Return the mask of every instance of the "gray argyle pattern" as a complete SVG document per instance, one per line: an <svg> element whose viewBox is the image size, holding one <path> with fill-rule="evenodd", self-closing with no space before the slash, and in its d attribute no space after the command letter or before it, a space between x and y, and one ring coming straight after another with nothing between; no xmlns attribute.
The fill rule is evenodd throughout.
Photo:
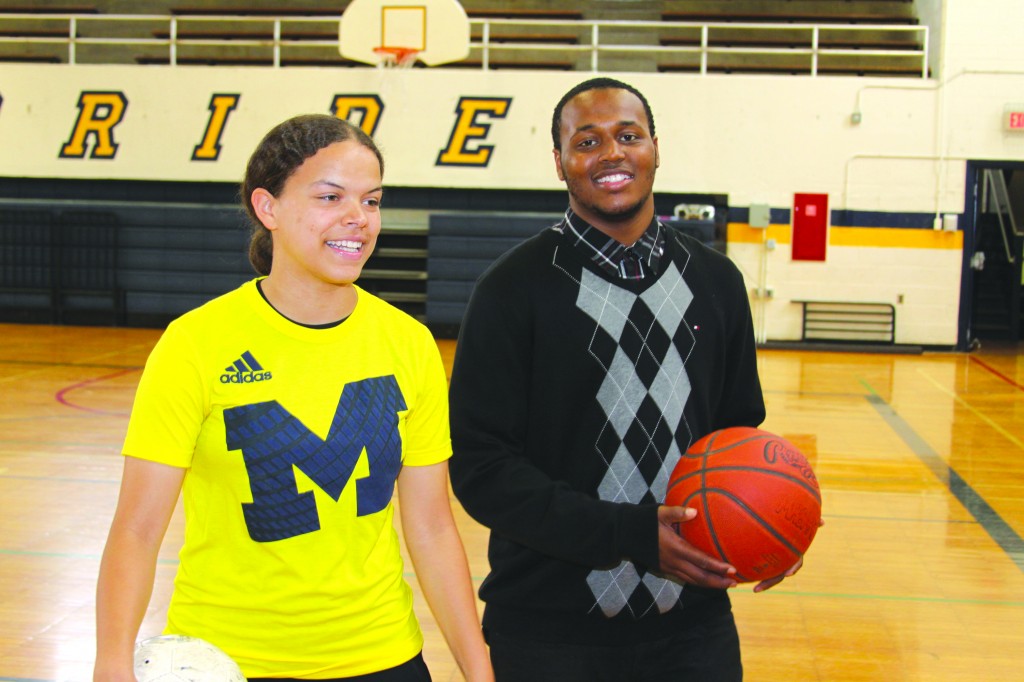
<svg viewBox="0 0 1024 682"><path fill-rule="evenodd" d="M588 353L605 368L606 375L596 398L608 419L594 446L608 468L598 490L601 500L634 503L663 502L670 475L691 435L683 413L691 388L685 365L694 338L683 317L693 297L680 271L673 263L655 283L638 296L584 269L576 306L596 322ZM611 570L593 570L586 579L600 609L608 618L626 610L638 618L656 607L661 614L676 605L683 586L645 572L627 560Z"/></svg>

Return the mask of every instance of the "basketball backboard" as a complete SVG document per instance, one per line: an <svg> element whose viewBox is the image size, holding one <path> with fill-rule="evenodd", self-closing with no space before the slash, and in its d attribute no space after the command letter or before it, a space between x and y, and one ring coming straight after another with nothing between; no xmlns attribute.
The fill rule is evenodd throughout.
<svg viewBox="0 0 1024 682"><path fill-rule="evenodd" d="M342 14L339 30L339 51L343 57L369 64L379 64L384 57L381 48L404 48L418 51L418 59L429 66L465 59L469 52L469 21L464 9L457 0L352 0Z"/></svg>

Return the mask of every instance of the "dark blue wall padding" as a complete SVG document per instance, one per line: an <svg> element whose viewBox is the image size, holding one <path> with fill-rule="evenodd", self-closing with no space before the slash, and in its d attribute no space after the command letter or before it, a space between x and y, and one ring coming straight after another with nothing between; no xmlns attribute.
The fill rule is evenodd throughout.
<svg viewBox="0 0 1024 682"><path fill-rule="evenodd" d="M428 237L426 323L436 330L448 330L461 324L464 312L476 280L495 259L524 240L557 223L562 218L561 214L539 213L535 214L467 213L454 214L437 213L430 215Z"/></svg>

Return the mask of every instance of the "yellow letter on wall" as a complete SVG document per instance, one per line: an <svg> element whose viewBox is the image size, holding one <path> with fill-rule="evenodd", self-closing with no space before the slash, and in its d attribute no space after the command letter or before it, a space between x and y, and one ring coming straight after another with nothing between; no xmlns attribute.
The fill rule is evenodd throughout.
<svg viewBox="0 0 1024 682"><path fill-rule="evenodd" d="M228 115L237 105L241 94L213 94L209 107L211 113L202 142L193 149L192 161L214 161L218 159L221 149L220 140L227 122Z"/></svg>
<svg viewBox="0 0 1024 682"><path fill-rule="evenodd" d="M113 129L123 118L128 102L122 92L85 92L81 93L78 105L80 112L76 123L68 142L63 145L60 154L60 158L84 158L86 151L86 141L90 135L95 138L90 158L111 159L116 155L117 146L113 138Z"/></svg>
<svg viewBox="0 0 1024 682"><path fill-rule="evenodd" d="M354 95L337 95L332 104L331 111L337 117L360 127L364 133L372 137L375 132L385 105L378 96L373 94ZM359 120L353 120L353 114L359 114Z"/></svg>
<svg viewBox="0 0 1024 682"><path fill-rule="evenodd" d="M504 118L507 114L512 98L461 97L455 111L459 114L446 148L439 154L436 165L475 166L485 167L489 162L494 145L480 145L471 151L467 146L470 140L481 140L487 137L491 124L478 121L477 116L487 115L493 118Z"/></svg>

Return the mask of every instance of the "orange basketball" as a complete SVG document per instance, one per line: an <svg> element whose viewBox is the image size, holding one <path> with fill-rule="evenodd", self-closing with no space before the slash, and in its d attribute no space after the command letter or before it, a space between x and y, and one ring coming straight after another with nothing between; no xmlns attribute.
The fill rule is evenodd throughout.
<svg viewBox="0 0 1024 682"><path fill-rule="evenodd" d="M807 459L787 440L763 430L747 427L732 427L713 432L695 442L676 465L669 483L665 504L697 508L696 519L679 524L682 537L702 551L735 566L738 582L762 581L780 575L797 563L809 547L819 526L821 515L821 495L815 475Z"/></svg>

